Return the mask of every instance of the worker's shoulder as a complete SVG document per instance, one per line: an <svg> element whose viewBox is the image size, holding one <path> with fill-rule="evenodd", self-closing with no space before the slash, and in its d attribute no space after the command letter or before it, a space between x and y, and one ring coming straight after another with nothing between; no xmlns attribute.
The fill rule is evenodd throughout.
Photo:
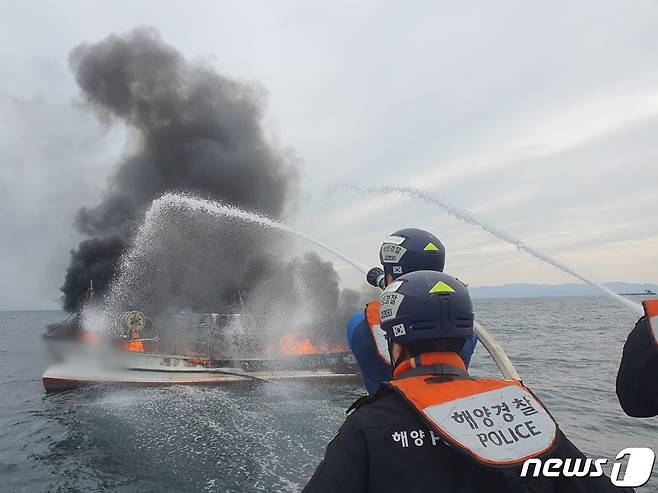
<svg viewBox="0 0 658 493"><path fill-rule="evenodd" d="M365 314L363 310L354 313L348 320L347 325L347 337L349 346L352 347L352 340L356 332L360 326L365 325Z"/></svg>
<svg viewBox="0 0 658 493"><path fill-rule="evenodd" d="M413 422L415 423L419 421L418 415L396 394L384 384L374 396L365 396L356 401L347 411L351 413L346 421L350 422L350 427L356 429L362 429L386 426L397 423Z"/></svg>
<svg viewBox="0 0 658 493"><path fill-rule="evenodd" d="M652 327L646 317L642 317L638 321L633 329L629 334L625 343L622 357L621 368L630 366L637 367L637 371L642 371L647 377L649 373L654 374L658 366L658 347L657 340Z"/></svg>
<svg viewBox="0 0 658 493"><path fill-rule="evenodd" d="M646 316L639 319L627 339L627 342L637 342L637 346L645 350L649 350L650 354L658 353L658 339L651 324Z"/></svg>
<svg viewBox="0 0 658 493"><path fill-rule="evenodd" d="M361 311L354 312L349 318L347 323L348 327L355 326L365 321L365 314L364 310L359 310Z"/></svg>

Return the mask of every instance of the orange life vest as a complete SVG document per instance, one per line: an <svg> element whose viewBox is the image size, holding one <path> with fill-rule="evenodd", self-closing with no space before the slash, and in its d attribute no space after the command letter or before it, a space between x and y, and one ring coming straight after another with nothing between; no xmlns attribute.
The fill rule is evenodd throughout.
<svg viewBox="0 0 658 493"><path fill-rule="evenodd" d="M394 370L394 378L387 385L404 398L419 414L424 421L443 438L445 442L469 455L479 462L489 466L515 466L530 458L538 457L550 451L555 445L558 434L558 426L546 409L530 390L517 381L469 378L461 357L455 353L427 353L403 362ZM437 379L441 375L455 375L453 379Z"/></svg>
<svg viewBox="0 0 658 493"><path fill-rule="evenodd" d="M651 334L656 345L658 345L658 300L644 300L643 304L645 312L649 325L649 330Z"/></svg>
<svg viewBox="0 0 658 493"><path fill-rule="evenodd" d="M386 364L390 366L391 365L387 339L385 331L381 328L380 311L380 302L378 299L367 304L365 310L366 318L375 349L379 358Z"/></svg>

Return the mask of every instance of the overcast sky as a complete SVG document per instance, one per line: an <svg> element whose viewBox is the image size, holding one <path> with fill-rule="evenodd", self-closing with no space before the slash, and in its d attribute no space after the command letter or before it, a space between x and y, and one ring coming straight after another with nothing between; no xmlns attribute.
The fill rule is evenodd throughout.
<svg viewBox="0 0 658 493"><path fill-rule="evenodd" d="M438 235L447 247L447 270L475 286L519 282L569 283L571 278L481 231L419 201L396 196L326 195L332 184L351 182L369 186L414 185L472 212L597 281L657 282L658 270L658 4L654 1L594 1L570 2L282 2L143 2L5 2L0 26L0 309L56 307L70 249L81 239L71 224L79 206L96 204L117 159L132 148L125 128L103 126L80 102L67 60L72 47L141 25L150 25L187 57L212 63L222 74L262 86L268 92L267 129L284 146L292 148L302 167L302 193L292 223L364 263L375 264L380 240L396 229L411 226L426 228ZM337 260L344 284L358 286L359 279Z"/></svg>

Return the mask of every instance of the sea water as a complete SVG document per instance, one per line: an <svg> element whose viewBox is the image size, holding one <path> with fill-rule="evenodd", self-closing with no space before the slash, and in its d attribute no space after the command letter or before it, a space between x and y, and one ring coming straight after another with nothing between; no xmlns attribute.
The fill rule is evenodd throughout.
<svg viewBox="0 0 658 493"><path fill-rule="evenodd" d="M46 343L40 337L45 324L64 319L63 312L5 312L0 314L0 492L62 491L157 492L203 491L218 492L299 491L314 471L328 443L343 422L345 409L366 390L357 384L250 384L238 387L186 387L127 389L81 389L58 394L44 394L40 378L49 361ZM614 392L615 378L625 337L637 318L606 297L562 298L475 300L477 318L495 334L526 382L548 406L569 438L591 456L611 459L624 447L650 446L658 452L658 418L636 419L623 415ZM473 358L472 371L478 375L498 375L486 352L479 346ZM637 491L648 493L658 490L658 469L654 469L650 484Z"/></svg>

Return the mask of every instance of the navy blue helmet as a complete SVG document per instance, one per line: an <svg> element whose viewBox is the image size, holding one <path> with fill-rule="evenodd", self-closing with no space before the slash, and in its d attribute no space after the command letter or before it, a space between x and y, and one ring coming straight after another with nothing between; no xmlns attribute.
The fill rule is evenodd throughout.
<svg viewBox="0 0 658 493"><path fill-rule="evenodd" d="M426 231L415 228L407 228L398 231L386 238L380 247L380 260L386 275L390 275L395 279L404 274L421 270L443 271L445 263L445 249L440 240L434 235Z"/></svg>
<svg viewBox="0 0 658 493"><path fill-rule="evenodd" d="M417 341L448 338L471 339L474 334L474 315L472 302L467 288L460 280L441 272L424 270L403 275L387 286L380 296L381 308L380 306L381 328L386 332L388 340L402 345Z"/></svg>

